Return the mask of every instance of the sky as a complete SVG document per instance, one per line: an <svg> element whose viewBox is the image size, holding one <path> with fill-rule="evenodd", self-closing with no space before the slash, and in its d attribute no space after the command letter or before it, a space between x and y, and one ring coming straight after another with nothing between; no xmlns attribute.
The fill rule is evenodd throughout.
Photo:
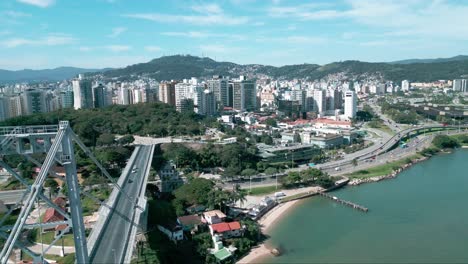
<svg viewBox="0 0 468 264"><path fill-rule="evenodd" d="M69 66L90 68L119 67L147 61L161 56L181 54L210 57L219 61L228 61L244 64L266 64L278 66L292 64L311 63L324 64L336 61L353 60L377 62L416 58L428 58L447 57L468 53L468 1L462 0L218 0L41 0L0 0L0 69L16 70L21 69L39 69Z"/></svg>

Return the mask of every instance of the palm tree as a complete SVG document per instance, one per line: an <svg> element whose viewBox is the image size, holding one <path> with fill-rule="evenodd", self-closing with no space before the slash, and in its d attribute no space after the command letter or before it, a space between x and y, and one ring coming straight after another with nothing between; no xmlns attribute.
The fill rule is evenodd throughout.
<svg viewBox="0 0 468 264"><path fill-rule="evenodd" d="M235 202L239 201L241 206L243 206L244 202L248 201L247 200L246 198L247 192L245 189L241 189L239 184L238 183L235 187L234 194L234 202Z"/></svg>
<svg viewBox="0 0 468 264"><path fill-rule="evenodd" d="M351 162L354 167L356 167L358 165L358 161L357 158L354 158Z"/></svg>

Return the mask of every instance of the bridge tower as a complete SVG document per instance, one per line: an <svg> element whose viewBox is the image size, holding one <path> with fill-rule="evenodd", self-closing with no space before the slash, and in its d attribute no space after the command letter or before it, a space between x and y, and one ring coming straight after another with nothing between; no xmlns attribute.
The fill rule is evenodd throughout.
<svg viewBox="0 0 468 264"><path fill-rule="evenodd" d="M51 247L66 233L71 230L73 235L77 263L89 263L89 257L82 212L80 194L90 195L80 189L77 176L74 144L78 145L83 151L97 166L108 179L121 191L120 187L116 184L110 175L72 130L68 121L60 121L58 125L25 126L11 127L0 127L0 166L7 170L12 176L25 186L26 190L21 199L0 220L0 236L7 240L0 254L0 263L6 263L14 247L18 248L32 257L34 263L47 263L43 257ZM22 232L28 229L54 227L58 225L65 225L65 230L59 234L49 246L43 250L41 254L34 253L21 242L20 236ZM50 177L66 182L67 194L70 204L68 212L55 204L43 193L45 180ZM40 167L40 171L32 184L25 179L4 161L2 157L18 153ZM25 223L30 215L34 204L40 201L53 208L64 217L64 221L59 221L48 223ZM15 208L21 208L17 221L13 226L3 225ZM63 166L65 173L65 177L59 176L53 169L54 163ZM31 155L39 153L47 154L42 163Z"/></svg>

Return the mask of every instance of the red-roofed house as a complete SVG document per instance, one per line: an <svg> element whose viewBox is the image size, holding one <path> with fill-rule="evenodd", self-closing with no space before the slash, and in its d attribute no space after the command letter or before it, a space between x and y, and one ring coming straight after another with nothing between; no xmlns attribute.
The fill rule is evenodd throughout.
<svg viewBox="0 0 468 264"><path fill-rule="evenodd" d="M42 223L48 223L53 222L62 221L64 220L64 216L59 213L56 209L52 208L48 208L45 213L42 220ZM42 230L47 231L55 230L55 227L49 227Z"/></svg>
<svg viewBox="0 0 468 264"><path fill-rule="evenodd" d="M243 232L243 229L238 221L228 223L224 222L210 225L209 227L211 235L213 236L217 234L223 237L223 238L236 237L242 236Z"/></svg>
<svg viewBox="0 0 468 264"><path fill-rule="evenodd" d="M62 208L65 208L67 204L67 200L63 197L58 197L56 198L55 198L53 202L58 206Z"/></svg>

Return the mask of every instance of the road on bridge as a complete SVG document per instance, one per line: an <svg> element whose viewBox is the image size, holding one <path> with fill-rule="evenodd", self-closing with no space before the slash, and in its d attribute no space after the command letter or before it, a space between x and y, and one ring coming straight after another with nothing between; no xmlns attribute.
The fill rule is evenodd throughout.
<svg viewBox="0 0 468 264"><path fill-rule="evenodd" d="M109 220L104 226L99 237L96 242L95 249L91 254L90 259L90 263L122 263L126 252L131 229L136 209L135 204L136 200L144 187L143 184L147 167L151 165L152 158L151 153L152 146L140 146L133 166L128 170L125 181L122 185L122 190L131 197L131 202L125 194L120 194L116 200L114 208L109 215Z"/></svg>

